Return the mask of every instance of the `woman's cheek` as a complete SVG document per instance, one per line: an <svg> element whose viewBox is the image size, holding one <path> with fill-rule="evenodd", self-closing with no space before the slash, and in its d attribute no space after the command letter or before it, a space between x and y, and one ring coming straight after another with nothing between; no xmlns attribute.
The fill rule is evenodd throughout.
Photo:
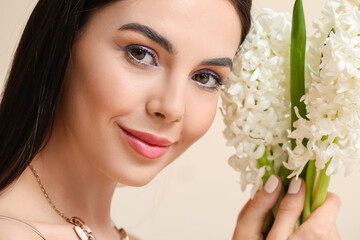
<svg viewBox="0 0 360 240"><path fill-rule="evenodd" d="M205 93L198 94L192 97L188 101L186 112L184 118L183 133L184 141L187 143L188 147L195 142L205 134L209 129L214 120L217 108L218 96L218 92L207 92ZM202 91L207 91L205 90L199 90Z"/></svg>

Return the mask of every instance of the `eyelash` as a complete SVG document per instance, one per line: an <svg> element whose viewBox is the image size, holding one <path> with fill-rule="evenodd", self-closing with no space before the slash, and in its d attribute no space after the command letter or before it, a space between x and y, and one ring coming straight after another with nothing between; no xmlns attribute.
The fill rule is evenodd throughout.
<svg viewBox="0 0 360 240"><path fill-rule="evenodd" d="M139 64L146 67L150 67L157 68L159 64L158 63L158 59L155 52L149 48L146 47L141 45L133 44L123 47L121 45L117 44L127 55L128 59L134 62L135 64ZM138 49L144 51L145 53L150 55L154 62L154 64L149 64L141 62L141 60L136 59L131 52L131 50Z"/></svg>
<svg viewBox="0 0 360 240"><path fill-rule="evenodd" d="M200 70L191 75L190 78L191 80L195 81L195 83L199 85L199 86L209 90L217 90L224 84L221 77L219 75L212 71L207 69L202 69L204 70ZM210 86L212 87L206 86L198 81L192 78L199 74L206 74L214 78L215 82L215 86Z"/></svg>
<svg viewBox="0 0 360 240"><path fill-rule="evenodd" d="M158 68L159 66L158 59L155 52L149 48L142 45L132 44L124 47L118 44L117 44L119 48L121 48L127 55L128 59L136 64L143 65L141 66L147 67ZM202 87L208 90L217 90L224 84L221 77L216 73L212 71L207 69L203 69L196 72L191 75L189 79L193 80L193 81L201 87ZM152 58L154 62L154 64L149 64L141 62L141 60L136 59L130 51L135 49L139 49L140 50L145 51L145 54L149 54ZM206 74L212 77L215 81L215 86L206 86L198 81L195 80L194 77L199 74Z"/></svg>

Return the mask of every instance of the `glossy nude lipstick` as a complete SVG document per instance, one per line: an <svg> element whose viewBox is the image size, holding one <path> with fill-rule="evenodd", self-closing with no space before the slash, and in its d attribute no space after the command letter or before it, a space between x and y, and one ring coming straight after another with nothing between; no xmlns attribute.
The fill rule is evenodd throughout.
<svg viewBox="0 0 360 240"><path fill-rule="evenodd" d="M155 159L159 158L166 153L169 149L172 143L168 139L156 136L152 134L124 128L120 127L126 140L133 149L135 151L139 154L147 158L151 159Z"/></svg>

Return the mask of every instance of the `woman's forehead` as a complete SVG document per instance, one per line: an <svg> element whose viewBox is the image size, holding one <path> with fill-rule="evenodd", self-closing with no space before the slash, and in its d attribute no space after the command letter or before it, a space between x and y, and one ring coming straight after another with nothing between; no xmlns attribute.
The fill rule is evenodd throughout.
<svg viewBox="0 0 360 240"><path fill-rule="evenodd" d="M234 46L231 52L235 52L240 42L241 28L240 19L236 10L231 1L223 0L187 0L183 1L173 0L138 0L134 1L126 0L113 3L95 13L97 24L103 25L99 27L111 29L115 27L118 28L126 24L133 23L148 26L155 30L163 36L170 40L176 46L180 46L184 43L191 42L192 45L197 44L201 47L205 44L214 47L223 47Z"/></svg>

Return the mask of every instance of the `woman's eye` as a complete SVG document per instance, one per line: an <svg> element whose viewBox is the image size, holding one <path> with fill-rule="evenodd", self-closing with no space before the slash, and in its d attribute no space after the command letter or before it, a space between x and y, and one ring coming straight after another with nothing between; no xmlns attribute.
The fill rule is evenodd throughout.
<svg viewBox="0 0 360 240"><path fill-rule="evenodd" d="M138 45L128 45L130 46L122 47L120 46L127 54L130 60L138 64L145 66L156 67L158 66L158 61L156 55L154 51L144 46Z"/></svg>
<svg viewBox="0 0 360 240"><path fill-rule="evenodd" d="M217 89L218 87L222 85L222 83L221 78L215 73L210 71L206 71L204 72L198 72L192 75L191 78L193 80L198 84L203 87L211 89Z"/></svg>

